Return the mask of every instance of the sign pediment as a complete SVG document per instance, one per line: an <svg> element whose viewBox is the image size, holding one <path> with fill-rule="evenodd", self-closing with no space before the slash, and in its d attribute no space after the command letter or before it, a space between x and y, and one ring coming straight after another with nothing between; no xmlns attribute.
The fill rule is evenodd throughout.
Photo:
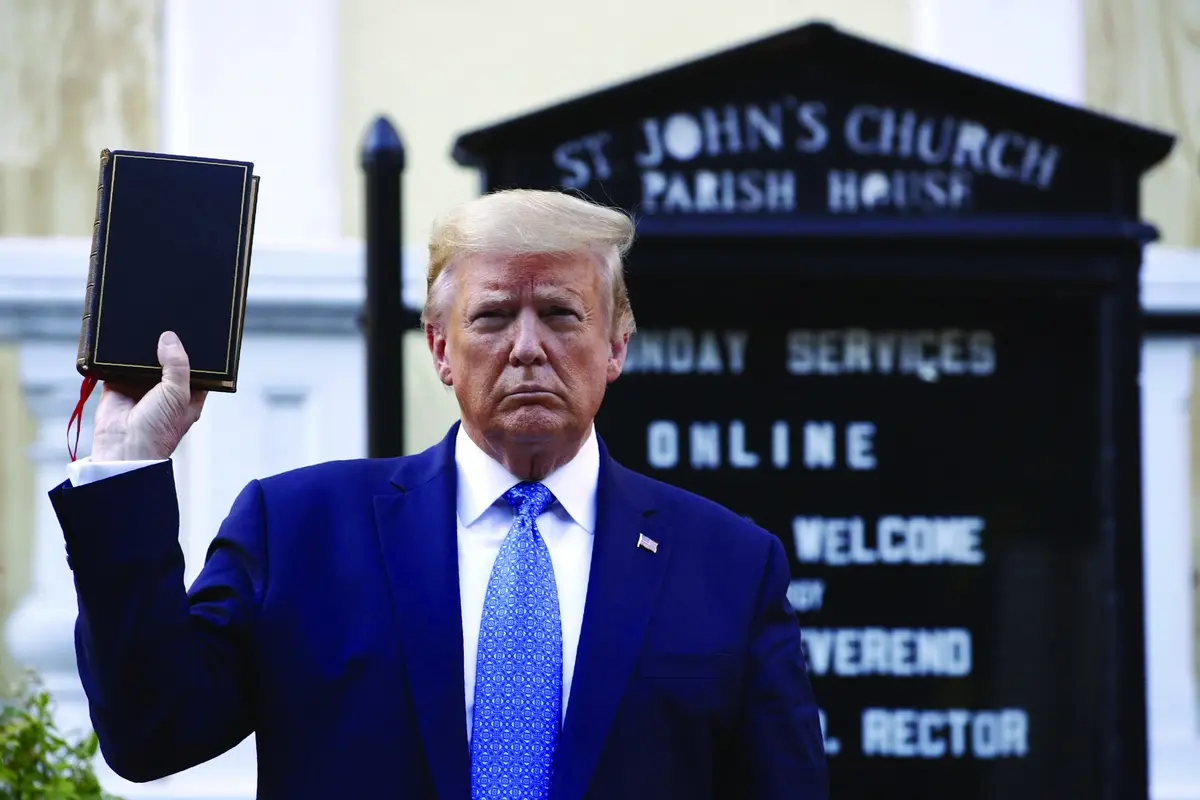
<svg viewBox="0 0 1200 800"><path fill-rule="evenodd" d="M1169 153L1173 137L987 81L847 34L823 24L811 24L461 136L453 149L456 162L483 169L488 187L517 186L571 190L648 215L752 215L919 216L1000 213L1137 215L1137 188L1142 174Z"/></svg>

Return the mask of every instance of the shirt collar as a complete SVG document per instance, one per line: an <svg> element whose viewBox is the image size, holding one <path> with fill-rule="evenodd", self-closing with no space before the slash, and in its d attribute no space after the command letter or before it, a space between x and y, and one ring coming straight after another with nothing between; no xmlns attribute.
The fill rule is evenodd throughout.
<svg viewBox="0 0 1200 800"><path fill-rule="evenodd" d="M462 524L469 527L506 492L520 481L474 443L460 424L456 437L455 456L458 479L457 514ZM595 519L595 500L599 471L599 448L593 425L581 449L571 461L557 469L541 481L553 494L558 502L577 524L589 533L594 533Z"/></svg>

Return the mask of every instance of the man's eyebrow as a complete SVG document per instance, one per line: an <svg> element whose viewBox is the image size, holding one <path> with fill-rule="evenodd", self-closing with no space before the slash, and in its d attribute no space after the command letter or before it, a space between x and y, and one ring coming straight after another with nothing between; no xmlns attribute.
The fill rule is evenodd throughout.
<svg viewBox="0 0 1200 800"><path fill-rule="evenodd" d="M560 287L548 286L544 287L540 286L535 288L534 293L537 298L542 300L563 301L582 300L582 296L579 292Z"/></svg>
<svg viewBox="0 0 1200 800"><path fill-rule="evenodd" d="M512 292L501 289L493 289L485 288L472 293L468 298L468 306L511 302L517 299L517 295ZM556 301L563 302L583 300L581 293L568 289L552 286L539 286L534 289L535 298L544 301Z"/></svg>
<svg viewBox="0 0 1200 800"><path fill-rule="evenodd" d="M469 305L475 305L508 302L516 298L513 293L501 290L488 290L484 290L471 293L467 299Z"/></svg>

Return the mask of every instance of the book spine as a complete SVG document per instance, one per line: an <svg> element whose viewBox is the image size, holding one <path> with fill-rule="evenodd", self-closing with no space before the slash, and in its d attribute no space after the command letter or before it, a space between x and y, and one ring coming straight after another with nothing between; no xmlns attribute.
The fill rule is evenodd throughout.
<svg viewBox="0 0 1200 800"><path fill-rule="evenodd" d="M100 298L98 284L102 260L102 225L107 219L107 201L106 192L111 154L107 148L101 152L95 216L88 273L84 299L80 337L76 364L78 372L87 377L94 356L93 349Z"/></svg>
<svg viewBox="0 0 1200 800"><path fill-rule="evenodd" d="M257 203L260 177L252 175L248 206L244 227L243 246L240 277L240 295L237 308L235 357L231 365L229 379L225 388L236 391L244 329L250 267L252 255Z"/></svg>

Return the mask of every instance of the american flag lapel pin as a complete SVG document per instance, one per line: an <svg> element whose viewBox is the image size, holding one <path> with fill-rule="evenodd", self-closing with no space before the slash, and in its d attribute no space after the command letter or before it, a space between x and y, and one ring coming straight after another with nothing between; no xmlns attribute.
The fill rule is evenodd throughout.
<svg viewBox="0 0 1200 800"><path fill-rule="evenodd" d="M651 553L656 553L657 551L658 543L654 540L647 537L643 534L639 533L637 544L637 547L644 549Z"/></svg>

